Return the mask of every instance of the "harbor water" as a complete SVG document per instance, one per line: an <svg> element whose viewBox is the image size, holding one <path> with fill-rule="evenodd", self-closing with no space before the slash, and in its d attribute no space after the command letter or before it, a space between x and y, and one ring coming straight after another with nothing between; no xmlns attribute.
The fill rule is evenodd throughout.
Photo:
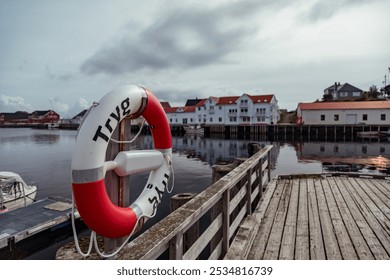
<svg viewBox="0 0 390 280"><path fill-rule="evenodd" d="M211 185L212 171L212 165L231 162L236 158L243 158L248 157L248 144L254 142L264 145L273 144L272 158L273 166L272 177L281 174L314 173L325 171L349 171L382 174L388 173L390 166L390 143L388 139L360 140L353 142L336 142L318 141L314 142L272 141L232 140L215 137L206 138L194 135L189 137L185 135L180 137L173 137L174 190L170 195L165 194L156 216L145 224L145 229L149 227L167 215L170 211L169 197L179 193L199 193ZM53 130L22 128L0 128L0 171L11 171L19 174L28 183L35 183L38 187L37 200L55 196L71 200L71 158L77 135L77 131L65 130ZM130 177L130 201L134 200L142 190L147 180L148 174L141 174ZM150 149L154 146L150 135L140 135L134 143L131 149ZM32 256L32 258L54 258L49 254Z"/></svg>

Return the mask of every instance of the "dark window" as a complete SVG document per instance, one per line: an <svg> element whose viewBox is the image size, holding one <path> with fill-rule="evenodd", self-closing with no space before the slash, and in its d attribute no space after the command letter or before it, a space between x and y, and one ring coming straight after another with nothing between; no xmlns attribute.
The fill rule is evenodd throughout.
<svg viewBox="0 0 390 280"><path fill-rule="evenodd" d="M325 115L321 115L321 121L325 121Z"/></svg>
<svg viewBox="0 0 390 280"><path fill-rule="evenodd" d="M386 114L381 114L381 121L385 121L386 119Z"/></svg>
<svg viewBox="0 0 390 280"><path fill-rule="evenodd" d="M367 121L368 117L368 115L367 114L363 114L362 120L365 121Z"/></svg>
<svg viewBox="0 0 390 280"><path fill-rule="evenodd" d="M339 115L335 114L334 117L334 121L339 121Z"/></svg>

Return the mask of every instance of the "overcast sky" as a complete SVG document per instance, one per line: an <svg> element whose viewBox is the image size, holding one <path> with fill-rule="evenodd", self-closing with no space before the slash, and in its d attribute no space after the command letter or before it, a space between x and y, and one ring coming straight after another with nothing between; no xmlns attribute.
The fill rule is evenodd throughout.
<svg viewBox="0 0 390 280"><path fill-rule="evenodd" d="M347 82L366 91L372 84L381 88L390 63L390 0L279 0L195 1L67 0L0 0L0 112L26 111L54 109L64 117L71 117L100 98L106 93L123 84L135 84L147 87L162 101L168 101L173 105L184 105L187 98L249 94L275 94L280 108L295 109L299 102L309 102L322 98L323 90L335 82Z"/></svg>

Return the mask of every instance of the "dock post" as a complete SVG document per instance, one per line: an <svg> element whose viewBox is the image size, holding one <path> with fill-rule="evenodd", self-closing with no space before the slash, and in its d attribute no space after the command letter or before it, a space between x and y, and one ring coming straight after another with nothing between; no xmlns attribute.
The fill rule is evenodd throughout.
<svg viewBox="0 0 390 280"><path fill-rule="evenodd" d="M187 251L196 241L199 237L199 221L193 224L185 233L182 232L174 238L171 242L170 246L169 259L182 259L183 253ZM171 212L173 212L192 199L198 194L195 193L180 193L182 194L177 194L172 197L170 201L171 203Z"/></svg>
<svg viewBox="0 0 390 280"><path fill-rule="evenodd" d="M120 177L113 171L107 171L105 178L105 184L107 187L107 191L108 195L113 203L121 207L125 207L130 205L130 182L129 177ZM131 131L131 119L127 118L121 121L112 134L112 138L121 141L125 141L130 139ZM113 160L117 154L121 151L128 149L128 144L122 143L116 143L111 141L107 147L106 156L106 160ZM105 253L109 253L115 251L124 241L127 237L114 239L112 238L104 238L104 249Z"/></svg>

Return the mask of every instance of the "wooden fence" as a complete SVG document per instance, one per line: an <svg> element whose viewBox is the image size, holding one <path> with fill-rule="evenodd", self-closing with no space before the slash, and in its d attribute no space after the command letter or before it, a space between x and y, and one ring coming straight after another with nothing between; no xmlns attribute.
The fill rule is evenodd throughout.
<svg viewBox="0 0 390 280"><path fill-rule="evenodd" d="M271 177L271 155L272 145L268 145L258 152L181 207L170 214L127 245L119 254L117 259L136 259L136 260L161 258L166 259L223 259L243 219L255 209ZM186 236L186 232L197 223L200 225L200 235L189 243L190 236Z"/></svg>

